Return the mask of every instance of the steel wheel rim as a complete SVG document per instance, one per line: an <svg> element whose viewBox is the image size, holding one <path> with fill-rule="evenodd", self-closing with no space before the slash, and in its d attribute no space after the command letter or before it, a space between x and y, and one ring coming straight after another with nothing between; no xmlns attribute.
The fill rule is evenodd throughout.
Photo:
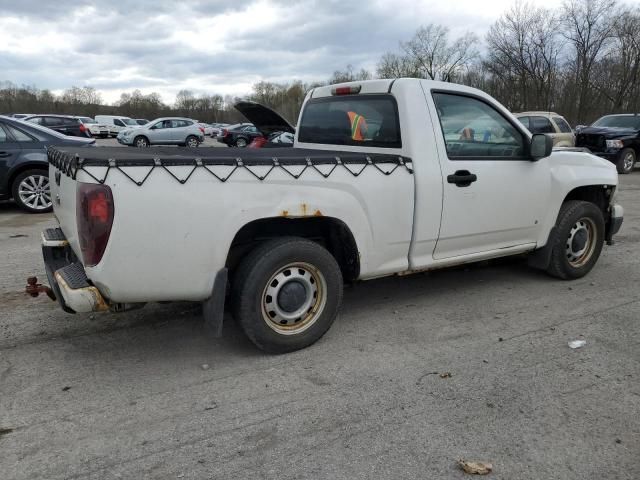
<svg viewBox="0 0 640 480"><path fill-rule="evenodd" d="M625 156L623 161L625 170L631 170L633 167L634 161L632 152L628 152Z"/></svg>
<svg viewBox="0 0 640 480"><path fill-rule="evenodd" d="M22 180L18 187L18 194L21 202L28 207L35 210L44 210L50 208L52 204L51 197L49 180L47 176L43 175L31 175Z"/></svg>
<svg viewBox="0 0 640 480"><path fill-rule="evenodd" d="M568 262L572 267L577 268L584 266L591 258L595 250L596 242L596 227L594 222L589 218L584 217L577 221L571 229L567 238L566 245L566 254ZM585 236L584 245L582 245L580 236Z"/></svg>
<svg viewBox="0 0 640 480"><path fill-rule="evenodd" d="M326 305L327 289L326 281L322 273L313 265L302 262L294 262L279 269L271 276L264 289L261 298L261 306L263 319L270 328L280 334L287 335L299 334L311 327L321 315ZM281 294L285 285L300 284L305 290L304 299L297 308L291 309L284 308L281 302Z"/></svg>
<svg viewBox="0 0 640 480"><path fill-rule="evenodd" d="M187 143L188 146L191 147L196 147L198 143L198 141L196 139L192 138L190 138Z"/></svg>

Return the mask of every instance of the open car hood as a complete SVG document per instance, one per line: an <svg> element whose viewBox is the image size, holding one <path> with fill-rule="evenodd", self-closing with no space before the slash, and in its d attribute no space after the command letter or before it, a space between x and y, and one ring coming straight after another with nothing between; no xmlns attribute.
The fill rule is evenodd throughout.
<svg viewBox="0 0 640 480"><path fill-rule="evenodd" d="M247 118L264 136L268 136L273 133L278 132L284 132L295 133L295 129L281 116L273 110L263 105L253 102L242 101L235 104L235 108Z"/></svg>

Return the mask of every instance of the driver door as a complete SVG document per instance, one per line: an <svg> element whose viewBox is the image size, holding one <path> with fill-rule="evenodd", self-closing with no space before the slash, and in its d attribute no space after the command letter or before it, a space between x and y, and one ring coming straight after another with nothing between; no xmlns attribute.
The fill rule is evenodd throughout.
<svg viewBox="0 0 640 480"><path fill-rule="evenodd" d="M434 253L434 259L451 258L513 247L536 244L540 224L544 216L550 189L550 173L547 158L533 162L528 156L529 138L517 122L513 122L482 98L451 92L432 92L435 109L434 117L438 118L443 132L437 136L440 163L443 177L443 206L440 232Z"/></svg>

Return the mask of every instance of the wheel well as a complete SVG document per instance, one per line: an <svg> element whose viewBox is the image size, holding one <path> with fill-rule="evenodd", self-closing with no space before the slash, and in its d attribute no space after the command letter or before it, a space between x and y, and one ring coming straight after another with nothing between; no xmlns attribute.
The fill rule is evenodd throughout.
<svg viewBox="0 0 640 480"><path fill-rule="evenodd" d="M600 208L606 221L607 220L609 201L610 203L610 197L613 191L613 187L606 185L592 185L588 186L584 186L578 187L573 190L565 197L564 201L573 200L577 200L586 201L594 204L599 208Z"/></svg>
<svg viewBox="0 0 640 480"><path fill-rule="evenodd" d="M7 191L10 196L12 195L13 184L15 180L15 178L23 172L29 170L44 170L48 172L48 164L42 163L27 163L29 164L20 165L16 170L12 172L8 180Z"/></svg>
<svg viewBox="0 0 640 480"><path fill-rule="evenodd" d="M147 136L143 134L140 134L135 136L133 141L135 142L135 140L141 137L145 139L148 142L146 143L150 143L150 142Z"/></svg>
<svg viewBox="0 0 640 480"><path fill-rule="evenodd" d="M273 217L254 221L247 224L238 231L233 240L228 253L226 264L230 271L234 270L245 255L259 243L265 240L279 237L296 236L306 238L322 245L333 255L339 265L345 280L354 280L359 276L360 266L358 249L354 237L347 225L337 219L329 217L317 217L292 219L288 218Z"/></svg>

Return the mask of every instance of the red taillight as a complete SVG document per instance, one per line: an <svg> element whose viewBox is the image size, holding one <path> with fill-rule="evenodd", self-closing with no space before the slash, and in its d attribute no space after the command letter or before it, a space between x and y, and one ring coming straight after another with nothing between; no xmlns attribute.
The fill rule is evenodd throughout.
<svg viewBox="0 0 640 480"><path fill-rule="evenodd" d="M105 185L82 183L78 183L76 211L77 223L80 246L85 266L93 266L98 264L102 258L110 236L114 215L114 207L111 189Z"/></svg>
<svg viewBox="0 0 640 480"><path fill-rule="evenodd" d="M199 127L199 129L203 135L205 133L205 129L203 127Z"/></svg>
<svg viewBox="0 0 640 480"><path fill-rule="evenodd" d="M267 142L267 138L265 137L259 136L261 137L255 137L251 143L249 144L248 148L262 148Z"/></svg>
<svg viewBox="0 0 640 480"><path fill-rule="evenodd" d="M357 85L356 86L340 87L336 87L331 90L332 95L343 95L358 94L361 90L361 85Z"/></svg>
<svg viewBox="0 0 640 480"><path fill-rule="evenodd" d="M222 132L222 137L224 137L228 136L229 133L227 129L223 129Z"/></svg>
<svg viewBox="0 0 640 480"><path fill-rule="evenodd" d="M79 128L81 132L85 133L84 132L88 129L87 128L84 124L80 124Z"/></svg>

